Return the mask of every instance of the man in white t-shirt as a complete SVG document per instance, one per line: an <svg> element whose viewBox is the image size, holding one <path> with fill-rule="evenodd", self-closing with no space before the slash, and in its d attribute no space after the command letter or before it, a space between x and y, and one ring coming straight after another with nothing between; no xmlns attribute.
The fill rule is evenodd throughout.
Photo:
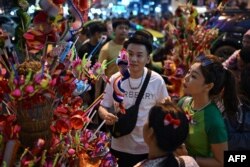
<svg viewBox="0 0 250 167"><path fill-rule="evenodd" d="M139 106L139 110L137 120L135 127L130 134L117 138L112 138L111 145L111 151L118 159L118 163L119 167L129 167L134 165L140 161L146 158L148 153L148 148L143 138L143 125L147 119L150 108L159 102L163 102L165 100L169 100L169 96L164 81L160 75L153 71L152 70L151 76L149 82ZM125 91L125 95L123 101L125 108L129 108L130 106L134 105L137 97L139 93L144 81L148 70L145 66L150 60L150 56L149 56L152 51L152 40L151 42L152 35L145 31L137 31L134 35L127 40L124 45L128 53L129 61L129 67L130 77L122 82L122 87ZM119 119L116 115L112 114L110 108L114 107L113 90L113 84L115 79L121 73L119 72L111 76L110 80L110 84L107 84L104 92L105 92L104 96L99 108L99 114L102 120L106 120L106 125L112 125Z"/></svg>

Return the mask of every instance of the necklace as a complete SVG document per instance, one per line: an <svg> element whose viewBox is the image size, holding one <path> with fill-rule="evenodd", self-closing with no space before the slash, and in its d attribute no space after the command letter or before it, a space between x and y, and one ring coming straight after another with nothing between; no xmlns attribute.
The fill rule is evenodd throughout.
<svg viewBox="0 0 250 167"><path fill-rule="evenodd" d="M140 83L139 84L137 87L132 87L130 80L130 78L128 78L129 85L130 89L134 90L140 88L141 85L143 80L144 72L143 70L143 72Z"/></svg>

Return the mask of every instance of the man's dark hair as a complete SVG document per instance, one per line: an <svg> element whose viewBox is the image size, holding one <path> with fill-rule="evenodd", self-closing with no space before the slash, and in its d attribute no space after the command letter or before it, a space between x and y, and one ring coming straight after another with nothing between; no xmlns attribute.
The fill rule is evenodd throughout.
<svg viewBox="0 0 250 167"><path fill-rule="evenodd" d="M135 32L128 40L124 42L124 48L127 48L130 43L140 44L145 45L145 46L147 50L149 55L151 53L153 48L152 45L153 41L153 37L151 33L145 30L139 30Z"/></svg>
<svg viewBox="0 0 250 167"><path fill-rule="evenodd" d="M91 23L85 27L85 30L88 37L89 37L93 35L97 32L106 32L107 30L107 29L104 23L100 22L94 22L92 23Z"/></svg>
<svg viewBox="0 0 250 167"><path fill-rule="evenodd" d="M118 25L128 25L126 26L130 27L130 23L129 20L128 20L124 18L119 18L112 20L112 25L114 30Z"/></svg>

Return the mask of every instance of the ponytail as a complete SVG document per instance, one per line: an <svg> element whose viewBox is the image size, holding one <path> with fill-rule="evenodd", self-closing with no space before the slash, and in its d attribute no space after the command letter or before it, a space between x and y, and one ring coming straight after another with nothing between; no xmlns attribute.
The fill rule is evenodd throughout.
<svg viewBox="0 0 250 167"><path fill-rule="evenodd" d="M225 73L224 86L223 94L222 96L224 104L225 110L226 113L228 117L234 117L236 113L238 110L238 105L239 103L237 95L236 87L236 83L235 78L231 72L231 71L225 69Z"/></svg>
<svg viewBox="0 0 250 167"><path fill-rule="evenodd" d="M179 164L173 153L169 153L167 157L159 164L159 167L167 167L165 166L172 167L179 167Z"/></svg>

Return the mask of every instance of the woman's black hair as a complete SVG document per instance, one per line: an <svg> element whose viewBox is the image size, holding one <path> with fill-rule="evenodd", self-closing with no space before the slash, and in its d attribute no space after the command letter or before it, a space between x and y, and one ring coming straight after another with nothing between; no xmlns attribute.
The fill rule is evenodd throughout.
<svg viewBox="0 0 250 167"><path fill-rule="evenodd" d="M153 48L152 44L153 42L153 37L151 33L145 30L139 30L135 32L128 40L124 42L124 48L127 48L130 43L141 44L145 46L147 50L148 54L150 54L152 52Z"/></svg>
<svg viewBox="0 0 250 167"><path fill-rule="evenodd" d="M214 85L210 91L209 90L209 94L210 98L213 98L217 96L222 95L225 111L228 115L230 118L230 116L234 116L237 110L238 110L238 106L239 102L237 96L237 91L235 78L232 73L228 70L224 68L221 62L218 57L211 55L207 56L203 56L205 57L201 60L197 60L196 58L196 62L200 62L201 64L200 68L203 75L205 79L205 84L213 83Z"/></svg>
<svg viewBox="0 0 250 167"><path fill-rule="evenodd" d="M173 154L174 151L182 144L183 144L186 139L188 134L189 126L188 120L184 111L173 103L169 102L167 102L163 104L157 104L150 109L148 120L149 127L153 128L157 143L157 145L161 150L166 152L168 155L166 159L162 162L162 166L166 166L166 164L170 167L178 166L178 163ZM170 115L173 119L179 120L180 122L179 126L175 127L175 125L171 124L165 124L164 121L166 119L166 115Z"/></svg>
<svg viewBox="0 0 250 167"><path fill-rule="evenodd" d="M249 64L250 62L250 48L248 47L242 47L242 49L241 49L239 54L241 59L244 63L245 64Z"/></svg>

